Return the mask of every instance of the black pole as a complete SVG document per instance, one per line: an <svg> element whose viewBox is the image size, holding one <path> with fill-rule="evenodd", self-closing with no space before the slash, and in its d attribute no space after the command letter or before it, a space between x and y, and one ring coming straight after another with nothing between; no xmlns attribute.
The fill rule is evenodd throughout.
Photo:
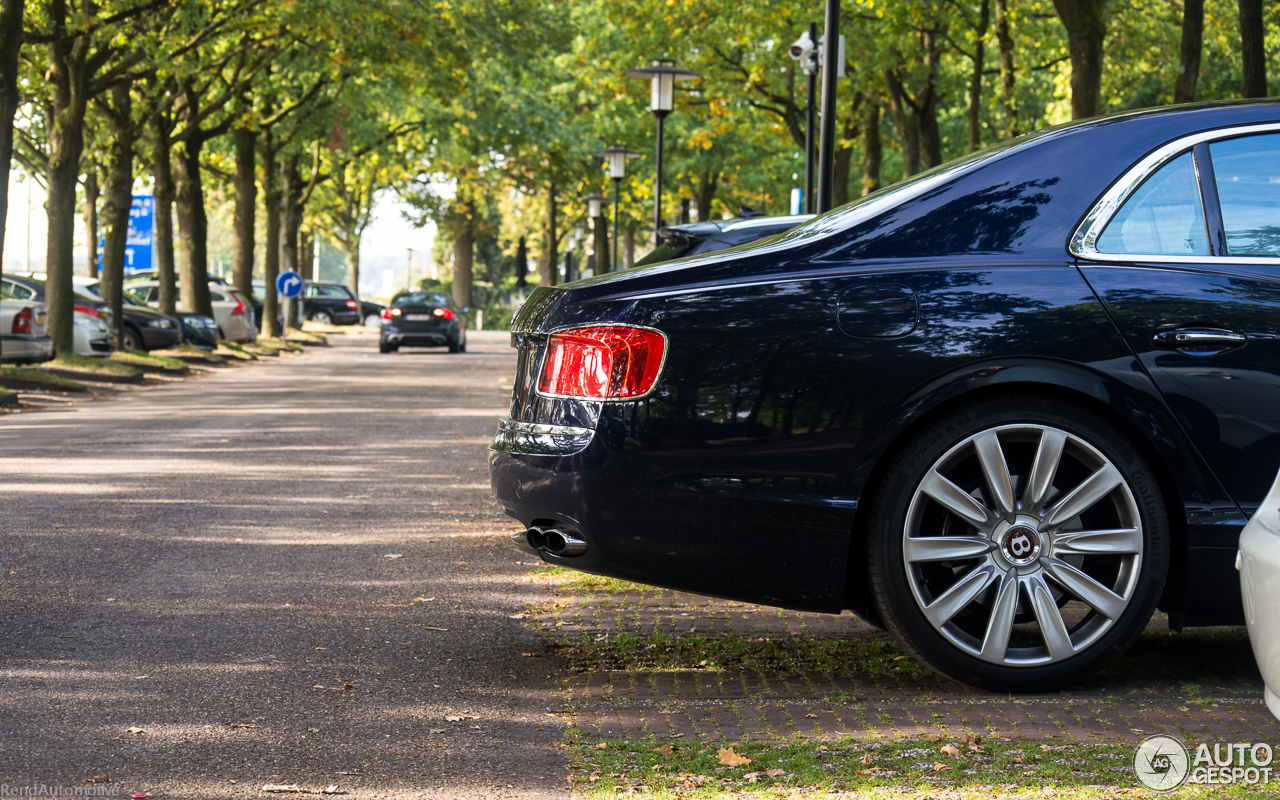
<svg viewBox="0 0 1280 800"><path fill-rule="evenodd" d="M807 96L805 142L805 163L804 208L805 213L813 214L816 207L814 195L814 151L815 143L814 139L816 118L815 98L817 94L817 70L807 72ZM818 23L810 23L808 29L810 40L816 44L818 37Z"/></svg>
<svg viewBox="0 0 1280 800"><path fill-rule="evenodd" d="M821 130L819 152L817 206L816 213L822 214L832 209L833 191L837 77L838 73L840 0L826 0L825 26L823 44L822 79L823 84Z"/></svg>
<svg viewBox="0 0 1280 800"><path fill-rule="evenodd" d="M610 271L617 271L619 267L618 255L619 221L619 194L620 178L613 178L613 186L614 190L613 195L614 224L612 233L613 237L613 257L610 265Z"/></svg>
<svg viewBox="0 0 1280 800"><path fill-rule="evenodd" d="M656 247L658 241L658 232L662 225L662 199L663 163L664 120L668 112L664 111L655 111L654 113L657 118L656 169L655 190L655 210L653 240Z"/></svg>

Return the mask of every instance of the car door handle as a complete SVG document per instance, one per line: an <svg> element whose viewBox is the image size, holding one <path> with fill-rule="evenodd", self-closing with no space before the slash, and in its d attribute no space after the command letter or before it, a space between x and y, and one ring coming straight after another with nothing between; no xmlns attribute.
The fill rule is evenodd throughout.
<svg viewBox="0 0 1280 800"><path fill-rule="evenodd" d="M1248 340L1245 335L1228 330L1212 328L1178 328L1155 332L1153 339L1153 345L1159 348L1173 350L1189 355L1198 356L1208 356L1217 354L1244 346Z"/></svg>

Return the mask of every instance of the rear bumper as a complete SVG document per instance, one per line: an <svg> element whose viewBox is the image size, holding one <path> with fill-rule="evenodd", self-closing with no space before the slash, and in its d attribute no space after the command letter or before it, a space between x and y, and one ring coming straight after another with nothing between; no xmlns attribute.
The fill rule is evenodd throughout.
<svg viewBox="0 0 1280 800"><path fill-rule="evenodd" d="M444 346L458 342L459 332L456 326L426 330L405 330L384 325L381 334L382 340L389 344L399 346Z"/></svg>
<svg viewBox="0 0 1280 800"><path fill-rule="evenodd" d="M784 523L697 509L697 497L677 506L662 500L654 484L653 468L640 456L615 446L594 430L564 426L532 425L504 419L490 452L491 490L505 512L525 526L554 526L586 541L586 552L576 556L557 556L543 549L538 554L549 563L659 586L746 601L811 611L840 612L845 606L845 584L850 534L846 531Z"/></svg>
<svg viewBox="0 0 1280 800"><path fill-rule="evenodd" d="M146 327L141 329L140 333L142 337L144 348L148 350L167 349L177 346L181 340L181 331L177 325L169 328L158 328Z"/></svg>
<svg viewBox="0 0 1280 800"><path fill-rule="evenodd" d="M53 358L53 345L51 337L25 334L0 334L0 346L3 361L31 363L46 361Z"/></svg>

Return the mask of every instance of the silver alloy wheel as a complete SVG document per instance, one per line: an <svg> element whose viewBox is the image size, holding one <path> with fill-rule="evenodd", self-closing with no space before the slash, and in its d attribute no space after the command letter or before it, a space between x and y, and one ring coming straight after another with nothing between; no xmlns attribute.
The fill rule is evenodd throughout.
<svg viewBox="0 0 1280 800"><path fill-rule="evenodd" d="M969 655L994 664L1021 667L1059 662L1088 648L1120 618L1133 599L1142 564L1144 538L1138 505L1121 472L1101 451L1079 437L1051 426L1027 423L995 427L966 438L933 463L913 494L903 534L903 561L910 588L925 618L943 637Z"/></svg>

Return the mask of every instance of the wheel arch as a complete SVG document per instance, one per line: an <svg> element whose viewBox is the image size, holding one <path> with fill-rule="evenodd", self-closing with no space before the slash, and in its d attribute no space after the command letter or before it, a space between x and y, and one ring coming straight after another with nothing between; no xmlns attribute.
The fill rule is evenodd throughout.
<svg viewBox="0 0 1280 800"><path fill-rule="evenodd" d="M1207 467L1186 440L1175 418L1153 386L1136 385L1076 364L1048 360L1026 359L1015 362L971 364L918 388L870 430L885 431L850 476L853 485L860 486L859 509L865 508L885 479L885 469L915 433L961 404L993 396L1026 393L1080 404L1114 426L1138 450L1153 471L1166 504L1170 526L1171 558L1166 586L1157 607L1169 614L1171 627L1180 628L1190 575L1188 523L1184 500L1193 494L1221 492ZM846 585L846 606L872 623L879 623L870 595L866 553L868 538L867 513L855 514Z"/></svg>

